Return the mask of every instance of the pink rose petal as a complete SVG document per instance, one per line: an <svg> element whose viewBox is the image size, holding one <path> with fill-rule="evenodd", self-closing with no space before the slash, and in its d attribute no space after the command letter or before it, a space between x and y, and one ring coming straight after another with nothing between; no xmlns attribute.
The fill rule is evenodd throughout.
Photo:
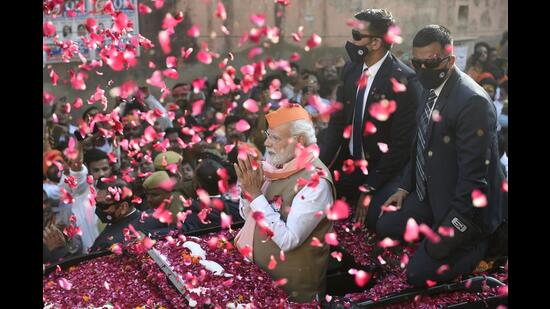
<svg viewBox="0 0 550 309"><path fill-rule="evenodd" d="M251 249L250 245L245 245L245 246L239 249L239 251L243 256L248 258L252 258L252 247Z"/></svg>
<svg viewBox="0 0 550 309"><path fill-rule="evenodd" d="M211 201L209 194L204 189L200 188L199 187L196 191L198 197L200 201L206 205L210 205Z"/></svg>
<svg viewBox="0 0 550 309"><path fill-rule="evenodd" d="M419 231L426 236L427 239L433 243L437 243L441 240L440 236L435 233L430 227L423 223L419 226Z"/></svg>
<svg viewBox="0 0 550 309"><path fill-rule="evenodd" d="M242 119L238 121L236 125L236 130L239 132L244 132L250 129L250 126L248 122L243 119Z"/></svg>
<svg viewBox="0 0 550 309"><path fill-rule="evenodd" d="M209 64L212 63L212 58L211 54L203 50L200 50L197 54L197 59L201 62L205 64Z"/></svg>
<svg viewBox="0 0 550 309"><path fill-rule="evenodd" d="M141 3L139 3L138 6L138 10L140 14L148 14L152 12L152 9L146 5Z"/></svg>
<svg viewBox="0 0 550 309"><path fill-rule="evenodd" d="M229 215L228 215L223 212L221 212L221 227L224 228L230 228L232 223L232 217Z"/></svg>
<svg viewBox="0 0 550 309"><path fill-rule="evenodd" d="M487 199L485 195L478 189L474 189L471 194L472 202L475 208L482 208L487 206Z"/></svg>
<svg viewBox="0 0 550 309"><path fill-rule="evenodd" d="M275 282L275 286L277 287L284 286L288 281L288 279L284 278L282 278L276 281Z"/></svg>
<svg viewBox="0 0 550 309"><path fill-rule="evenodd" d="M250 16L250 19L251 23L258 27L263 27L265 24L266 18L266 14L264 13L260 13L258 14L254 14Z"/></svg>
<svg viewBox="0 0 550 309"><path fill-rule="evenodd" d="M392 84L393 91L396 93L402 92L406 91L406 86L403 84L399 83L396 79L392 77L390 80Z"/></svg>
<svg viewBox="0 0 550 309"><path fill-rule="evenodd" d="M380 247L385 248L393 247L399 245L399 241L393 240L391 238L387 237L378 243L379 248Z"/></svg>
<svg viewBox="0 0 550 309"><path fill-rule="evenodd" d="M51 70L49 75L51 80L51 81L54 86L57 86L57 84L59 77L56 72L52 69Z"/></svg>
<svg viewBox="0 0 550 309"><path fill-rule="evenodd" d="M258 47L255 47L250 50L248 54L248 59L252 59L257 56L263 53L263 49Z"/></svg>
<svg viewBox="0 0 550 309"><path fill-rule="evenodd" d="M277 262L272 254L270 257L270 261L268 265L268 269L273 270L277 266Z"/></svg>
<svg viewBox="0 0 550 309"><path fill-rule="evenodd" d="M445 264L441 265L437 270L436 273L439 275L441 275L449 269L449 265Z"/></svg>
<svg viewBox="0 0 550 309"><path fill-rule="evenodd" d="M403 40L401 36L398 36L402 33L399 27L395 25L393 25L389 27L387 32L384 36L384 40L385 40L387 44L392 44L396 43L397 44L401 44Z"/></svg>
<svg viewBox="0 0 550 309"><path fill-rule="evenodd" d="M388 120L389 116L396 110L396 103L393 99L389 101L384 99L379 102L372 103L369 107L369 111L370 115L379 121L384 121Z"/></svg>
<svg viewBox="0 0 550 309"><path fill-rule="evenodd" d="M330 220L338 220L345 219L349 216L350 212L348 204L345 201L341 200L336 200L332 205L332 206L326 209L327 217Z"/></svg>
<svg viewBox="0 0 550 309"><path fill-rule="evenodd" d="M370 280L371 277L370 274L362 270L357 270L352 268L347 272L352 275L355 275L355 282L357 286L362 287L366 285Z"/></svg>
<svg viewBox="0 0 550 309"><path fill-rule="evenodd" d="M351 18L346 21L346 25L351 28L357 29L358 30L362 30L364 27L364 25L358 20L354 18Z"/></svg>
<svg viewBox="0 0 550 309"><path fill-rule="evenodd" d="M318 247L322 247L323 245L318 238L314 237L312 237L312 241L310 243L311 246Z"/></svg>
<svg viewBox="0 0 550 309"><path fill-rule="evenodd" d="M171 178L163 182L159 185L159 189L160 188L166 191L172 191L177 182L174 178Z"/></svg>
<svg viewBox="0 0 550 309"><path fill-rule="evenodd" d="M409 261L409 258L407 254L403 254L403 256L401 258L400 262L400 266L403 270L405 268Z"/></svg>
<svg viewBox="0 0 550 309"><path fill-rule="evenodd" d="M198 100L194 102L193 101L192 108L192 116L196 116L202 113L205 102L205 101L201 99L202 100Z"/></svg>
<svg viewBox="0 0 550 309"><path fill-rule="evenodd" d="M157 9L158 9L162 8L164 4L164 0L151 0L154 2L156 10Z"/></svg>
<svg viewBox="0 0 550 309"><path fill-rule="evenodd" d="M352 129L352 125L348 125L344 130L343 132L343 136L345 139L349 139L351 137Z"/></svg>
<svg viewBox="0 0 550 309"><path fill-rule="evenodd" d="M337 251L333 251L331 254L331 256L337 260L339 262L341 262L343 255L342 253Z"/></svg>
<svg viewBox="0 0 550 309"><path fill-rule="evenodd" d="M58 281L59 286L65 290L71 290L73 284L66 279L64 278L60 278Z"/></svg>
<svg viewBox="0 0 550 309"><path fill-rule="evenodd" d="M454 228L452 227L448 227L440 226L438 229L438 233L442 235L443 236L450 237L454 237Z"/></svg>
<svg viewBox="0 0 550 309"><path fill-rule="evenodd" d="M369 121L366 122L364 130L363 135L366 136L374 134L377 132L377 129L373 123Z"/></svg>
<svg viewBox="0 0 550 309"><path fill-rule="evenodd" d="M413 242L417 240L419 236L419 228L416 221L415 222L414 218L409 218L406 225L406 230L403 237L406 242Z"/></svg>
<svg viewBox="0 0 550 309"><path fill-rule="evenodd" d="M56 30L55 26L52 22L48 21L43 24L43 36L50 37L54 36L56 32Z"/></svg>
<svg viewBox="0 0 550 309"><path fill-rule="evenodd" d="M260 110L259 109L257 102L253 99L248 99L243 103L243 107L247 110L252 113L256 113Z"/></svg>
<svg viewBox="0 0 550 309"><path fill-rule="evenodd" d="M432 113L432 120L435 122L440 122L442 119L442 117L439 111L440 110L434 109L434 111Z"/></svg>
<svg viewBox="0 0 550 309"><path fill-rule="evenodd" d="M300 60L300 55L298 53L294 52L293 52L290 57L290 61L292 62L296 62Z"/></svg>
<svg viewBox="0 0 550 309"><path fill-rule="evenodd" d="M111 244L110 250L117 255L122 255L123 251L122 253L122 246L121 248L120 244L116 243L112 245Z"/></svg>
<svg viewBox="0 0 550 309"><path fill-rule="evenodd" d="M313 33L306 43L307 47L306 51L309 51L307 50L312 49L319 46L321 44L322 40L322 38L318 35L314 33Z"/></svg>
<svg viewBox="0 0 550 309"><path fill-rule="evenodd" d="M168 32L169 31L163 30L161 31L160 31L158 35L158 39L162 49L165 54L169 54L171 52L170 41L170 36Z"/></svg>
<svg viewBox="0 0 550 309"><path fill-rule="evenodd" d="M200 35L200 30L198 26L197 25L193 25L187 32L187 36L194 38L198 38Z"/></svg>
<svg viewBox="0 0 550 309"><path fill-rule="evenodd" d="M388 150L388 145L384 143L377 143L377 144L379 148L382 153L387 153L389 149Z"/></svg>
<svg viewBox="0 0 550 309"><path fill-rule="evenodd" d="M215 12L215 16L219 18L223 21L226 20L227 16L225 8L222 2L220 1L218 1L217 6L217 8Z"/></svg>
<svg viewBox="0 0 550 309"><path fill-rule="evenodd" d="M326 233L325 236L325 242L330 245L335 246L336 246L339 244L336 233L332 232L333 233Z"/></svg>
<svg viewBox="0 0 550 309"><path fill-rule="evenodd" d="M166 64L167 68L176 68L177 66L177 57L173 56L170 56L166 58Z"/></svg>

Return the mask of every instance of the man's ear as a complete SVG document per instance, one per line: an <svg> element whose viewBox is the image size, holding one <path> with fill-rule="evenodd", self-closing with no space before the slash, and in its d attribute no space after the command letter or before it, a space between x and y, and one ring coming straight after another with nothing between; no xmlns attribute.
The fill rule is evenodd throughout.
<svg viewBox="0 0 550 309"><path fill-rule="evenodd" d="M304 136L303 135L299 135L297 138L297 142L304 146L305 148L305 142L306 140Z"/></svg>
<svg viewBox="0 0 550 309"><path fill-rule="evenodd" d="M452 65L453 67L456 61L456 57L455 55L451 55L449 61L449 62L452 68Z"/></svg>
<svg viewBox="0 0 550 309"><path fill-rule="evenodd" d="M125 202L122 202L117 210L117 214L119 217L122 216L126 215L129 211L130 206L128 202L127 201L123 201Z"/></svg>
<svg viewBox="0 0 550 309"><path fill-rule="evenodd" d="M375 38L370 42L372 42L370 46L371 46L372 50L378 50L382 48L384 38Z"/></svg>

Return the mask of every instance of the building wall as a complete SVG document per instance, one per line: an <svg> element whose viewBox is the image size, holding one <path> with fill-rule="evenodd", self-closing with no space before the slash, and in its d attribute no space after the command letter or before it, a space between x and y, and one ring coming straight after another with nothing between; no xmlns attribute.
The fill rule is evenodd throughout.
<svg viewBox="0 0 550 309"><path fill-rule="evenodd" d="M292 51L302 51L302 59L299 63L304 67L310 67L318 57L326 57L340 55L345 56L344 43L351 35L345 20L352 18L354 13L366 8L387 8L393 13L397 24L402 30L403 43L394 47L394 52L407 55L410 51L413 36L422 26L432 23L444 24L452 32L456 45L466 45L470 54L476 41L485 40L493 46L497 46L503 32L508 29L508 0L292 0L290 6L286 8L281 27L285 42L276 47L266 48L264 55L269 54L279 57L288 57ZM216 60L209 67L199 63L184 65L178 81L166 79L168 88L180 81L189 81L198 76L208 76L212 79L219 71L216 64L228 56L227 52L231 51L235 57L233 64L237 69L248 61L245 54L253 46L250 42L239 46L239 38L253 26L249 19L250 14L266 13L266 24L272 27L275 23L274 0L222 0L226 7L228 18L225 23L231 34L227 37L220 29L222 22L214 16L217 0L166 0L163 8L145 16L141 15L139 23L140 32L156 44L157 48L144 53L163 70L165 56L158 47L157 36L164 15L168 12L174 13L181 11L188 13L188 22L199 25L201 33L198 41L207 43L211 50L220 53L221 58ZM75 91L67 84L59 83L58 87L52 87L48 75L50 70L44 69L44 89L55 93L56 97L67 96L71 102L77 95L85 100L92 95L97 84L101 84L102 88L106 88L107 81L113 80L115 86L129 79L133 79L145 86L145 80L150 77L153 71L147 67L147 61L141 61L138 66L127 71L114 73L107 67L100 69L102 76L91 73L87 83L88 89L84 91ZM321 46L307 53L303 49L307 40L312 33L316 33L323 38ZM67 70L71 67L76 70L78 63L52 65L62 80L68 78ZM179 46L177 41L186 34L178 25L172 47L175 55L179 55ZM301 43L295 43L290 36L301 26L305 27ZM158 89L152 89L153 94L160 95ZM153 7L150 1L144 3ZM75 111L76 116L83 111Z"/></svg>

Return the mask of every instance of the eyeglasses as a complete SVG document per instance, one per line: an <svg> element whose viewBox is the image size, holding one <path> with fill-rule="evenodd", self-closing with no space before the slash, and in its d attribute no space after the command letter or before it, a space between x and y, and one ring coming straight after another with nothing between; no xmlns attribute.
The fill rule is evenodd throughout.
<svg viewBox="0 0 550 309"><path fill-rule="evenodd" d="M266 130L263 130L263 133L266 138L266 140L269 139L274 140L272 141L277 142L281 140L281 138L277 136L273 135L273 134Z"/></svg>
<svg viewBox="0 0 550 309"><path fill-rule="evenodd" d="M420 69L423 64L426 68L430 69L434 69L438 67L442 62L450 58L450 56L446 56L448 57L440 58L436 58L421 60L415 59L411 59L412 64L416 69Z"/></svg>
<svg viewBox="0 0 550 309"><path fill-rule="evenodd" d="M352 36L355 41L358 41L362 39L363 38L368 37L379 38L383 38L380 36L364 34L360 33L358 30L354 29L352 29Z"/></svg>
<svg viewBox="0 0 550 309"><path fill-rule="evenodd" d="M287 140L291 138L297 137L299 135L293 135L288 138L284 138L277 136L273 135L273 134L266 130L264 130L262 131L267 140L268 138L272 140L273 142L277 143L283 140L287 139Z"/></svg>

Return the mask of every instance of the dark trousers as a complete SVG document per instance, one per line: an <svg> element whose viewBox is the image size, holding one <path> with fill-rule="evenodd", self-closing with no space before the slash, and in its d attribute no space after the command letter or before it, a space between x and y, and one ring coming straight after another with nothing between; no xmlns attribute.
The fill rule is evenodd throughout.
<svg viewBox="0 0 550 309"><path fill-rule="evenodd" d="M407 268L407 279L411 285L419 287L426 287L426 280L430 280L438 282L443 282L452 280L462 275L470 274L484 257L488 249L489 241L485 239L472 243L464 245L457 249L446 258L439 260L433 259L426 253L425 246L425 242L430 240L425 239L421 241L414 254L410 259ZM413 217L419 225L423 223L433 228L434 226L432 211L428 199L420 201L415 191L408 195L399 211L384 213L379 219L376 226L377 235L382 238L388 237L402 241L408 219ZM443 265L448 265L448 270L438 275L437 270Z"/></svg>
<svg viewBox="0 0 550 309"><path fill-rule="evenodd" d="M374 231L376 229L376 225L380 216L382 206L388 199L392 195L396 192L401 180L401 175L398 175L393 179L380 188L377 189L371 199L368 209L366 219L366 224L369 229Z"/></svg>

